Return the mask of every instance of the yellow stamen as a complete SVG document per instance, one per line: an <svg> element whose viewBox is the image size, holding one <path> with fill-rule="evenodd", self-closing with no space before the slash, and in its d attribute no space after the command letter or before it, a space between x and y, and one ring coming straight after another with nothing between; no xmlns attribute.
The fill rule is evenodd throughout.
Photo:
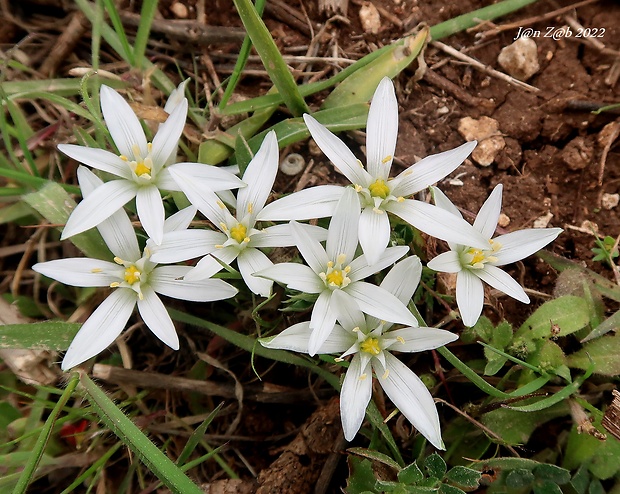
<svg viewBox="0 0 620 494"><path fill-rule="evenodd" d="M384 375L383 373L382 379L387 379L387 378L389 375L389 369L386 369Z"/></svg>
<svg viewBox="0 0 620 494"><path fill-rule="evenodd" d="M379 339L370 337L365 340L365 341L360 344L360 350L375 356L381 354L381 349L379 343Z"/></svg>
<svg viewBox="0 0 620 494"><path fill-rule="evenodd" d="M141 275L139 269L132 265L125 270L124 278L127 283L132 284L136 283L136 282L140 281Z"/></svg>
<svg viewBox="0 0 620 494"><path fill-rule="evenodd" d="M230 229L230 237L237 241L239 243L244 242L247 237L247 228L243 225L239 223L238 225Z"/></svg>
<svg viewBox="0 0 620 494"><path fill-rule="evenodd" d="M247 207L247 211L250 215L253 211L253 204L251 203L249 203Z"/></svg>
<svg viewBox="0 0 620 494"><path fill-rule="evenodd" d="M390 190L389 186L385 182L385 181L381 179L377 179L376 181L371 184L368 188L370 192L371 196L380 198L385 199L390 194Z"/></svg>
<svg viewBox="0 0 620 494"><path fill-rule="evenodd" d="M401 196L397 198L397 202L400 203L404 202L405 198Z"/></svg>
<svg viewBox="0 0 620 494"><path fill-rule="evenodd" d="M112 288L115 288L121 285L120 284L119 282L113 282L108 285Z"/></svg>
<svg viewBox="0 0 620 494"><path fill-rule="evenodd" d="M335 270L330 273L326 275L326 279L329 284L333 284L337 286L341 286L344 280L344 276L342 270Z"/></svg>
<svg viewBox="0 0 620 494"><path fill-rule="evenodd" d="M91 268L91 273L101 273L103 271L102 268L93 268L92 270Z"/></svg>
<svg viewBox="0 0 620 494"><path fill-rule="evenodd" d="M468 254L472 255L473 256L471 261L470 264L473 265L483 262L485 259L485 255L481 250L472 248L468 250Z"/></svg>
<svg viewBox="0 0 620 494"><path fill-rule="evenodd" d="M135 170L135 174L138 176L146 175L150 175L151 171L151 168L143 161L141 161L137 163Z"/></svg>
<svg viewBox="0 0 620 494"><path fill-rule="evenodd" d="M362 381L366 379L367 378L367 374L365 373L361 375L360 374L359 380Z"/></svg>
<svg viewBox="0 0 620 494"><path fill-rule="evenodd" d="M117 257L114 257L114 262L120 265L124 264L124 262L121 258Z"/></svg>
<svg viewBox="0 0 620 494"><path fill-rule="evenodd" d="M217 204L221 209L226 209L226 207L224 203L220 200L219 201L218 199Z"/></svg>
<svg viewBox="0 0 620 494"><path fill-rule="evenodd" d="M390 162L392 159L392 155L389 155L382 159L382 164L386 164Z"/></svg>
<svg viewBox="0 0 620 494"><path fill-rule="evenodd" d="M401 336L396 337L397 341L401 343L401 344L405 344L405 339Z"/></svg>
<svg viewBox="0 0 620 494"><path fill-rule="evenodd" d="M121 155L118 157L122 160L127 162L128 160L127 156L123 155Z"/></svg>
<svg viewBox="0 0 620 494"><path fill-rule="evenodd" d="M356 160L358 165L362 168L363 168L363 166L362 162L358 159Z"/></svg>
<svg viewBox="0 0 620 494"><path fill-rule="evenodd" d="M364 189L363 188L361 185L355 184L354 187L355 191L359 193L360 192Z"/></svg>

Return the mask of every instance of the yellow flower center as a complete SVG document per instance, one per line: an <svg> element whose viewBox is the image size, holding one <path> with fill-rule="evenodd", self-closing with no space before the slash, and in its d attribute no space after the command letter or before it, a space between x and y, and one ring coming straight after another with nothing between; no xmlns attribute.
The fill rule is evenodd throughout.
<svg viewBox="0 0 620 494"><path fill-rule="evenodd" d="M381 349L379 343L379 339L371 337L368 338L360 344L360 350L364 352L368 353L374 356L381 354Z"/></svg>
<svg viewBox="0 0 620 494"><path fill-rule="evenodd" d="M329 284L333 284L338 286L341 287L344 280L344 276L342 270L333 270L333 271L326 275L326 279Z"/></svg>
<svg viewBox="0 0 620 494"><path fill-rule="evenodd" d="M372 197L378 197L384 199L390 194L390 188L383 179L378 179L370 185L368 189Z"/></svg>
<svg viewBox="0 0 620 494"><path fill-rule="evenodd" d="M141 273L138 268L133 265L132 265L125 269L124 279L127 283L131 285L141 280Z"/></svg>
<svg viewBox="0 0 620 494"><path fill-rule="evenodd" d="M498 242L491 239L489 241L491 249L487 250L483 250L474 248L470 248L465 251L465 259L462 260L471 268L476 269L483 269L486 262L495 262L499 259L492 254L496 254L503 246Z"/></svg>
<svg viewBox="0 0 620 494"><path fill-rule="evenodd" d="M151 167L147 165L144 161L139 161L141 162L138 162L135 169L135 173L137 176L141 176L147 174L151 175Z"/></svg>
<svg viewBox="0 0 620 494"><path fill-rule="evenodd" d="M473 265L480 263L484 261L486 256L485 255L481 250L472 248L468 250L468 254L472 255L472 259L470 263Z"/></svg>
<svg viewBox="0 0 620 494"><path fill-rule="evenodd" d="M238 243L242 243L245 239L247 235L247 228L243 225L240 223L230 229L230 237L237 241Z"/></svg>

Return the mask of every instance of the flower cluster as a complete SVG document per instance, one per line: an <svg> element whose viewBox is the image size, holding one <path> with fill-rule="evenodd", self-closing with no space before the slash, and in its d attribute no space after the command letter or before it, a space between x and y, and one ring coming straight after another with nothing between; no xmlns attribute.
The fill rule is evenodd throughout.
<svg viewBox="0 0 620 494"><path fill-rule="evenodd" d="M220 168L200 163L175 162L189 106L183 95L184 83L171 95L164 109L170 114L149 143L139 119L120 95L106 86L101 87L101 110L118 153L74 145L60 145L59 150L80 162L115 177L105 183L86 167L77 169L83 199L67 221L62 239L96 227L111 251L110 260L83 258L53 260L36 264L33 270L66 284L81 287L110 287L112 292L83 325L64 357L62 369L69 369L100 353L117 339L136 307L147 327L170 348L179 349L179 340L171 319L158 294L195 302L216 301L236 296L237 288L214 276L225 266L235 264L247 288L256 295L269 297L276 282L314 302L309 321L295 324L273 337L260 339L263 346L314 354L336 353L339 361L350 358L342 386L341 413L345 437L351 441L360 429L372 391L373 374L395 405L436 448L443 448L437 412L432 396L420 379L391 352L417 352L436 348L456 340L457 336L444 330L422 327L408 307L419 282L422 268L419 258L409 254L408 246L389 246L393 221L400 221L448 243L450 250L429 261L428 268L457 274L456 301L465 325L474 325L483 310L484 294L483 281L521 301L530 302L522 287L498 267L526 257L556 238L561 229L522 230L493 238L501 206L501 186L496 187L472 225L463 219L458 210L439 189L432 187L435 205L413 198L416 193L433 185L455 170L474 149L476 142L466 143L455 149L427 157L394 177L390 176L398 131L398 107L393 85L386 77L379 85L372 100L368 117L366 168L346 145L310 115L304 116L307 127L320 148L352 185L323 185L299 191L267 204L278 170L278 140L274 131L267 133L262 144L240 178ZM296 246L304 262L275 263L269 257L270 248ZM183 193L191 205L166 218L162 193ZM140 243L124 207L134 200L136 213L148 239ZM190 228L198 210L214 228ZM328 229L303 222L330 217ZM373 275L392 266L379 285L372 283ZM191 259L199 259L195 267L184 263Z"/></svg>

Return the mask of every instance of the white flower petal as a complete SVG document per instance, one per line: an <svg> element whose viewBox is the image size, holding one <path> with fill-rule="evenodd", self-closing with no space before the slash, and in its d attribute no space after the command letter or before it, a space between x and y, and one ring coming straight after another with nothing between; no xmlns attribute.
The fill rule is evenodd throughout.
<svg viewBox="0 0 620 494"><path fill-rule="evenodd" d="M389 175L398 136L398 105L392 81L386 77L380 81L371 102L367 124L366 150L368 172L376 179L380 178L386 180Z"/></svg>
<svg viewBox="0 0 620 494"><path fill-rule="evenodd" d="M436 206L440 208L450 212L459 218L463 217L460 211L440 189L432 185L431 189L433 194L434 201Z"/></svg>
<svg viewBox="0 0 620 494"><path fill-rule="evenodd" d="M191 268L183 266L161 266L154 269L149 278L149 282L154 291L163 295L182 300L201 302L208 302L226 299L235 296L238 292L238 290L221 279L209 279L197 281L188 281L182 278Z"/></svg>
<svg viewBox="0 0 620 494"><path fill-rule="evenodd" d="M456 299L463 323L466 326L471 327L475 325L482 311L484 300L484 288L480 279L468 269L464 269L457 274L456 291Z"/></svg>
<svg viewBox="0 0 620 494"><path fill-rule="evenodd" d="M349 273L349 278L353 281L362 280L376 273L393 264L402 257L409 251L409 247L405 246L397 246L393 247L388 247L379 257L376 263L369 266L365 255L359 256L350 264L351 270Z"/></svg>
<svg viewBox="0 0 620 494"><path fill-rule="evenodd" d="M373 366L377 366L376 371L379 382L388 396L400 411L426 439L438 449L445 449L441 436L440 423L435 403L432 396L422 381L407 367L393 355L385 353L388 375L377 360L373 360Z"/></svg>
<svg viewBox="0 0 620 494"><path fill-rule="evenodd" d="M356 328L365 331L367 327L366 324L366 319L362 311L360 311L358 304L351 296L340 290L334 290L332 294L333 305L337 319L345 330L352 331ZM343 350L344 352L348 347Z"/></svg>
<svg viewBox="0 0 620 494"><path fill-rule="evenodd" d="M304 265L296 263L280 263L268 268L255 273L255 276L261 277L284 284L291 289L307 293L319 293L325 289L324 283L312 269Z"/></svg>
<svg viewBox="0 0 620 494"><path fill-rule="evenodd" d="M181 189L193 206L197 207L208 219L218 227L221 223L228 224L227 219L230 214L225 205L210 187L204 184L202 180L196 179L183 171L179 171L176 167L179 165L174 165L168 168L171 174Z"/></svg>
<svg viewBox="0 0 620 494"><path fill-rule="evenodd" d="M477 141L470 141L454 149L437 154L429 156L414 164L400 174L395 178L392 193L396 196L407 197L418 192L443 179L458 167L469 155L476 146Z"/></svg>
<svg viewBox="0 0 620 494"><path fill-rule="evenodd" d="M466 221L443 209L420 201L406 199L402 202L391 202L385 208L423 232L434 237L454 243L482 249L489 249L489 241Z"/></svg>
<svg viewBox="0 0 620 494"><path fill-rule="evenodd" d="M83 362L100 353L113 343L124 328L135 307L137 296L131 289L120 288L112 292L99 306L82 326L70 345L61 365L62 370L69 369Z"/></svg>
<svg viewBox="0 0 620 494"><path fill-rule="evenodd" d="M359 219L359 241L366 258L371 265L377 263L381 254L383 253L389 242L391 229L388 215L382 210L375 211L372 207L367 207L363 209Z"/></svg>
<svg viewBox="0 0 620 494"><path fill-rule="evenodd" d="M344 187L335 185L320 185L299 191L281 198L265 206L257 215L257 220L261 221L274 221L305 220L332 216L333 212L338 201L344 191Z"/></svg>
<svg viewBox="0 0 620 494"><path fill-rule="evenodd" d="M198 163L183 162L172 165L167 168L172 174L179 186L183 186L177 179L182 176L184 182L196 183L196 187L200 190L201 187L206 187L211 191L216 192L244 187L245 183L240 179L231 173L219 167Z"/></svg>
<svg viewBox="0 0 620 494"><path fill-rule="evenodd" d="M253 276L255 273L273 266L273 264L266 255L257 249L249 247L243 250L237 258L237 264L240 272L248 288L254 293L267 298L271 292L273 281L265 278Z"/></svg>
<svg viewBox="0 0 620 494"><path fill-rule="evenodd" d="M458 252L453 251L449 251L441 254L437 256L427 263L427 267L435 271L449 273L458 273L463 269L461 263Z"/></svg>
<svg viewBox="0 0 620 494"><path fill-rule="evenodd" d="M405 305L408 305L420 281L422 270L422 266L420 260L417 256L413 255L399 262L390 270L379 286L392 294Z"/></svg>
<svg viewBox="0 0 620 494"><path fill-rule="evenodd" d="M326 246L326 252L329 259L335 261L337 257L344 254L348 263L354 258L358 243L358 235L360 211L360 205L357 193L352 188L348 187L344 192L337 205L329 225Z"/></svg>
<svg viewBox="0 0 620 494"><path fill-rule="evenodd" d="M174 231L164 234L162 243L159 245L149 245L151 252L150 260L155 263L164 264L180 262L207 255L216 249L215 245L219 245L226 240L226 236L219 232L207 230L191 229L193 230L186 230Z"/></svg>
<svg viewBox="0 0 620 494"><path fill-rule="evenodd" d="M473 225L481 234L487 238L491 238L494 235L495 231L501 211L502 199L502 192L503 188L502 184L498 184L494 189L482 206L477 215Z"/></svg>
<svg viewBox="0 0 620 494"><path fill-rule="evenodd" d="M143 228L147 234L158 246L163 241L165 214L162 198L158 188L153 185L139 187L136 197L136 209Z"/></svg>
<svg viewBox="0 0 620 494"><path fill-rule="evenodd" d="M253 219L264 206L271 192L278 169L279 156L278 147L278 143L275 131L270 131L265 137L261 146L254 157L247 166L243 176L243 181L248 185L240 189L237 196L237 217L242 218L249 213Z"/></svg>
<svg viewBox="0 0 620 494"><path fill-rule="evenodd" d="M478 277L494 288L524 303L529 303L530 299L529 298L522 288L513 278L498 267L486 264L484 268L475 272Z"/></svg>
<svg viewBox="0 0 620 494"><path fill-rule="evenodd" d="M128 202L136 196L137 192L137 187L134 183L123 180L114 180L105 183L95 190L74 209L67 222L62 233L61 240L83 232L98 225L124 206Z"/></svg>
<svg viewBox="0 0 620 494"><path fill-rule="evenodd" d="M340 410L344 436L347 441L352 441L359 430L365 417L366 408L371 398L372 392L372 374L370 362L363 369L360 356L357 353L353 358L346 372L341 391L340 398Z"/></svg>
<svg viewBox="0 0 620 494"><path fill-rule="evenodd" d="M399 323L414 326L418 326L417 320L400 300L383 288L364 282L359 281L352 283L343 290L355 299L360 309L365 313L387 322Z"/></svg>
<svg viewBox="0 0 620 494"><path fill-rule="evenodd" d="M498 261L492 264L500 266L511 263L529 256L541 249L549 243L556 239L559 234L563 231L561 228L546 228L544 229L529 229L517 231L504 235L498 237L494 239L502 246L498 252L494 255L497 257Z"/></svg>
<svg viewBox="0 0 620 494"><path fill-rule="evenodd" d="M102 85L100 90L101 108L106 124L114 142L121 154L126 156L131 159L136 158L133 148L137 145L142 157L147 156L147 143L145 135L139 120L129 105L122 96L108 86Z"/></svg>
<svg viewBox="0 0 620 494"><path fill-rule="evenodd" d="M187 229L190 226L191 222L195 217L198 209L193 206L189 206L168 217L164 223L164 233L168 233L174 231L178 231Z"/></svg>
<svg viewBox="0 0 620 494"><path fill-rule="evenodd" d="M137 301L138 310L143 320L149 329L166 345L175 350L179 350L179 341L177 333L173 323L164 305L151 287L142 287L143 298Z"/></svg>
<svg viewBox="0 0 620 494"><path fill-rule="evenodd" d="M31 268L35 271L60 282L67 285L79 287L108 287L111 283L120 281L125 273L123 267L111 262L88 258L66 258L36 264Z"/></svg>
<svg viewBox="0 0 620 494"><path fill-rule="evenodd" d="M181 82L170 94L163 109L170 115L178 105L182 103L183 100L186 100L185 95L185 90L188 83L190 79L188 78Z"/></svg>
<svg viewBox="0 0 620 494"><path fill-rule="evenodd" d="M153 140L152 145L151 155L153 163L153 174L157 175L165 165L175 160L179 141L183 131L187 117L188 105L187 100L183 99L176 107L163 124L161 124Z"/></svg>
<svg viewBox="0 0 620 494"><path fill-rule="evenodd" d="M342 141L310 115L304 113L303 118L314 140L319 147L341 173L342 173L354 184L358 184L365 187L371 184L374 178L365 170L359 161L352 152Z"/></svg>
<svg viewBox="0 0 620 494"><path fill-rule="evenodd" d="M167 166L159 172L155 178L154 182L160 190L169 191L181 191L181 189L176 181L173 177Z"/></svg>
<svg viewBox="0 0 620 494"><path fill-rule="evenodd" d="M314 356L324 344L336 323L336 314L333 307L332 294L331 290L325 290L319 296L316 301L311 314L310 327L312 331L308 344L308 351L309 355Z"/></svg>
<svg viewBox="0 0 620 494"><path fill-rule="evenodd" d="M258 340L263 347L274 349L279 349L293 351L301 353L308 353L308 343L311 332L309 326L309 322L301 322L289 327L276 336L261 338Z"/></svg>
<svg viewBox="0 0 620 494"><path fill-rule="evenodd" d="M101 149L69 144L59 144L58 149L63 153L75 160L92 167L128 180L132 180L132 174L128 165L125 161L121 160L119 156L106 150Z"/></svg>
<svg viewBox="0 0 620 494"><path fill-rule="evenodd" d="M256 233L251 236L250 246L255 247L285 247L294 246L296 242L292 235L291 229L289 224L280 224L265 228ZM304 225L304 231L318 242L325 241L327 237L327 229L313 225Z"/></svg>
<svg viewBox="0 0 620 494"><path fill-rule="evenodd" d="M211 255L207 255L200 260L185 276L185 281L199 281L211 278L215 274L222 270L224 267L222 263Z"/></svg>
<svg viewBox="0 0 620 494"><path fill-rule="evenodd" d="M124 260L134 261L141 257L140 251L134 229L128 216L124 209L120 209L98 225L98 229L110 251L116 256ZM87 168L83 166L79 166L77 172L78 181L84 198L90 196L99 186L103 185L103 181Z"/></svg>
<svg viewBox="0 0 620 494"><path fill-rule="evenodd" d="M420 352L435 349L457 340L459 336L448 331L433 328L423 327L408 327L384 333L384 337L392 339L396 338L400 339L389 347L389 351L408 352Z"/></svg>
<svg viewBox="0 0 620 494"><path fill-rule="evenodd" d="M329 261L328 255L322 245L309 234L306 230L307 225L301 224L291 221L290 226L292 235L295 241L295 244L306 262L315 273L319 273L324 272Z"/></svg>

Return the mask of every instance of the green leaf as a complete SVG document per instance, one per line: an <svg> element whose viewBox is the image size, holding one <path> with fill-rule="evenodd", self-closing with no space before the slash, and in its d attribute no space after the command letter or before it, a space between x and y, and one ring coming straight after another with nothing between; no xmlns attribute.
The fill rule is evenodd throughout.
<svg viewBox="0 0 620 494"><path fill-rule="evenodd" d="M550 340L543 340L537 345L538 347L534 353L530 355L527 361L530 364L538 367L544 372L558 373L559 370L565 373L566 367L566 358L562 349L554 342ZM568 381L570 381L570 373L568 376Z"/></svg>
<svg viewBox="0 0 620 494"><path fill-rule="evenodd" d="M505 483L507 487L515 489L521 489L529 486L535 481L535 477L531 470L521 468L510 471L506 476Z"/></svg>
<svg viewBox="0 0 620 494"><path fill-rule="evenodd" d="M100 418L145 464L174 494L200 494L204 492L193 482L161 451L140 430L86 374L82 372L79 375L79 383L94 411Z"/></svg>
<svg viewBox="0 0 620 494"><path fill-rule="evenodd" d="M620 458L620 441L609 434L607 440L602 441L588 434L579 433L576 424L570 431L562 465L565 469L572 470L582 465L586 465L589 471L597 478L604 480L612 477L620 471L620 463L617 458ZM602 433L604 430L599 421L595 421L593 425Z"/></svg>
<svg viewBox="0 0 620 494"><path fill-rule="evenodd" d="M347 450L347 451L354 454L367 458L371 460L376 461L390 467L396 470L397 472L401 470L401 466L390 457L380 452L374 450L363 448L358 447L354 447Z"/></svg>
<svg viewBox="0 0 620 494"><path fill-rule="evenodd" d="M349 476L347 480L347 485L346 490L347 494L364 494L368 492L374 493L376 481L373 469L370 460L349 456L348 458L349 472Z"/></svg>
<svg viewBox="0 0 620 494"><path fill-rule="evenodd" d="M551 481L546 480L541 482L535 482L533 488L534 494L562 494L562 491L559 486L555 483Z"/></svg>
<svg viewBox="0 0 620 494"><path fill-rule="evenodd" d="M48 321L26 324L16 324L0 326L0 348L25 349L57 351L63 351L67 349L81 326L79 323L70 323L58 321Z"/></svg>
<svg viewBox="0 0 620 494"><path fill-rule="evenodd" d="M462 466L456 466L447 471L446 477L452 484L463 489L474 489L478 487L481 476L480 472L470 468Z"/></svg>
<svg viewBox="0 0 620 494"><path fill-rule="evenodd" d="M424 476L422 472L415 461L413 463L407 466L398 472L397 479L398 477L399 482L407 484L416 484L423 480Z"/></svg>
<svg viewBox="0 0 620 494"><path fill-rule="evenodd" d="M594 373L610 376L616 376L620 374L620 337L620 333L612 336L604 336L598 339L590 341L583 346L581 350L567 356L567 365L572 368L587 369L591 361L594 363Z"/></svg>
<svg viewBox="0 0 620 494"><path fill-rule="evenodd" d="M310 111L299 92L298 88L269 31L255 8L249 0L233 0L238 13L255 48L260 57L269 76L281 95L287 107L295 116L299 116Z"/></svg>
<svg viewBox="0 0 620 494"><path fill-rule="evenodd" d="M446 464L442 457L437 454L438 453L433 453L424 460L423 465L429 477L433 477L440 480L443 479L444 475L446 474L447 468Z"/></svg>
<svg viewBox="0 0 620 494"><path fill-rule="evenodd" d="M491 343L495 348L504 349L510 344L513 338L513 330L511 325L506 321L501 321L498 325L492 332L492 336Z"/></svg>
<svg viewBox="0 0 620 494"><path fill-rule="evenodd" d="M533 339L548 338L558 336L565 336L581 329L588 324L590 316L587 303L583 298L574 296L563 296L545 303L534 312L524 323L519 329L515 336L528 336ZM552 325L559 326L559 333L552 333Z"/></svg>
<svg viewBox="0 0 620 494"><path fill-rule="evenodd" d="M371 99L380 81L385 77L393 78L413 62L426 44L429 32L428 28L421 30L417 35L404 38L400 41L389 46L389 49L384 52L370 63L352 74L337 86L324 101L321 108L326 109L366 102Z"/></svg>
<svg viewBox="0 0 620 494"><path fill-rule="evenodd" d="M532 470L534 474L537 479L548 480L556 484L561 485L565 484L569 482L571 477L570 471L555 465L549 464L541 464Z"/></svg>
<svg viewBox="0 0 620 494"><path fill-rule="evenodd" d="M75 202L61 186L53 182L49 182L37 192L26 195L23 199L43 216L47 220L51 223L57 225L64 225L76 205ZM102 259L110 259L113 257L99 233L95 228L71 237L70 241L88 257ZM56 228L60 231L60 226Z"/></svg>
<svg viewBox="0 0 620 494"><path fill-rule="evenodd" d="M465 494L465 492L461 489L457 487L447 484L441 484L439 488L439 493L444 494Z"/></svg>
<svg viewBox="0 0 620 494"><path fill-rule="evenodd" d="M620 310L618 310L608 318L602 322L589 333L581 342L584 343L599 337L611 331L616 331L620 326Z"/></svg>
<svg viewBox="0 0 620 494"><path fill-rule="evenodd" d="M498 373L503 367L508 360L507 358L494 352L489 348L485 346L484 351L485 356L487 359L487 363L484 370L484 374L488 376L492 376Z"/></svg>

